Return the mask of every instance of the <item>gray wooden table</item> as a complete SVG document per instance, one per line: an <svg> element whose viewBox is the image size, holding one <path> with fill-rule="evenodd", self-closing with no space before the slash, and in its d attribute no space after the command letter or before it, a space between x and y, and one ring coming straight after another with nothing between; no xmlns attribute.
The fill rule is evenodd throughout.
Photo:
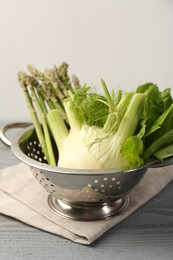
<svg viewBox="0 0 173 260"><path fill-rule="evenodd" d="M109 260L110 259L134 259L147 259L151 260L158 259L164 260L168 259L173 260L173 181L162 191L155 197L122 222L110 230L92 244L88 246L77 244L61 237L50 234L27 225L9 217L0 214L0 260L40 259L44 260L55 259L64 260L68 259L72 260L105 259ZM14 156L9 148L0 142L0 169L16 164L18 161Z"/></svg>

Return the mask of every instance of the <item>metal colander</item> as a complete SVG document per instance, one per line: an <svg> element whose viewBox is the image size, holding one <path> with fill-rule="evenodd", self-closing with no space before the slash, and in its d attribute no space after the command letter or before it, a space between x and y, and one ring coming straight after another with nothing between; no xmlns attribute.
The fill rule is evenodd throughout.
<svg viewBox="0 0 173 260"><path fill-rule="evenodd" d="M79 170L55 167L48 165L39 143L33 126L29 126L21 132L17 134L11 143L11 150L18 159L29 166L34 176L44 189L49 193L48 198L48 203L51 209L57 214L63 217L78 220L93 220L107 218L113 216L126 209L128 205L128 193L142 178L147 171L147 169L153 165L155 161L149 161L140 168L124 172L120 172L116 169L92 170ZM1 134L1 138L5 142L4 134L8 127L6 127ZM58 153L55 147L54 147L56 158L58 162Z"/></svg>

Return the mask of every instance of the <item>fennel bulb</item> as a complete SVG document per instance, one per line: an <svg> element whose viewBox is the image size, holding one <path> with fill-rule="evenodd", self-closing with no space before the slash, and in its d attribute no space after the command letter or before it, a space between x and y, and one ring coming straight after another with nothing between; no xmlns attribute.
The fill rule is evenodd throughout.
<svg viewBox="0 0 173 260"><path fill-rule="evenodd" d="M142 93L126 93L121 97L121 101L117 104L109 94L109 98L105 99L97 94L93 100L93 92L89 92L90 89L83 88L70 99L66 100L64 104L65 110L71 127L69 131L67 129L57 110L52 110L48 113L47 118L59 150L59 155L58 166L61 167L81 169L93 169L116 168L121 169L139 166L139 160L135 158L134 163L129 164L128 159L121 154L121 148L126 139L134 134L142 114L146 94ZM104 110L104 116L95 120L93 114L91 116L93 120L88 123L88 110L90 107L85 106L91 102L98 103L100 109ZM85 94L80 101L85 104L82 108L76 106L79 96L81 99L81 94ZM97 107L93 110L97 112Z"/></svg>

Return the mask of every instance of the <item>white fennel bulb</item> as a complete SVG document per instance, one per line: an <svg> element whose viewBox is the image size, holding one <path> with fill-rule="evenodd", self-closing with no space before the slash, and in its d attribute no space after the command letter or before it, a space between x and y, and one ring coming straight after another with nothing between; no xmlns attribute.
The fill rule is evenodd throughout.
<svg viewBox="0 0 173 260"><path fill-rule="evenodd" d="M58 166L61 167L77 169L93 169L116 168L131 168L132 166L126 157L122 156L121 151L122 146L126 139L134 135L136 129L143 110L143 106L145 98L145 94L141 93L130 93L122 95L118 103L115 102L106 89L106 98L94 93L88 94L88 90L86 87L78 92L64 103L64 104L70 127L68 130L59 113L56 109L52 110L48 113L48 121L50 126L59 151L59 155ZM133 164L138 164L139 160L135 160ZM78 101L78 94L80 99ZM93 102L95 106L94 109Z"/></svg>

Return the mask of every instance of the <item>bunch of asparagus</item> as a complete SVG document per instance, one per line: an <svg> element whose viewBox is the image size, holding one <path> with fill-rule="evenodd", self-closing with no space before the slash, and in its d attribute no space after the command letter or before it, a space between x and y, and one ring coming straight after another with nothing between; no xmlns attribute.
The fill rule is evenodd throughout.
<svg viewBox="0 0 173 260"><path fill-rule="evenodd" d="M27 66L29 74L27 74L21 70L18 74L18 80L23 90L25 98L26 98L27 106L30 112L36 133L44 154L47 160L48 164L55 166L56 162L52 144L51 139L51 130L48 123L47 118L47 113L53 109L57 109L61 115L62 119L68 124L68 120L65 111L64 107L63 102L70 94L75 92L80 86L78 78L74 75L70 78L68 74L68 63L62 63L58 68L55 64L52 69L46 69L42 72L30 65Z"/></svg>

